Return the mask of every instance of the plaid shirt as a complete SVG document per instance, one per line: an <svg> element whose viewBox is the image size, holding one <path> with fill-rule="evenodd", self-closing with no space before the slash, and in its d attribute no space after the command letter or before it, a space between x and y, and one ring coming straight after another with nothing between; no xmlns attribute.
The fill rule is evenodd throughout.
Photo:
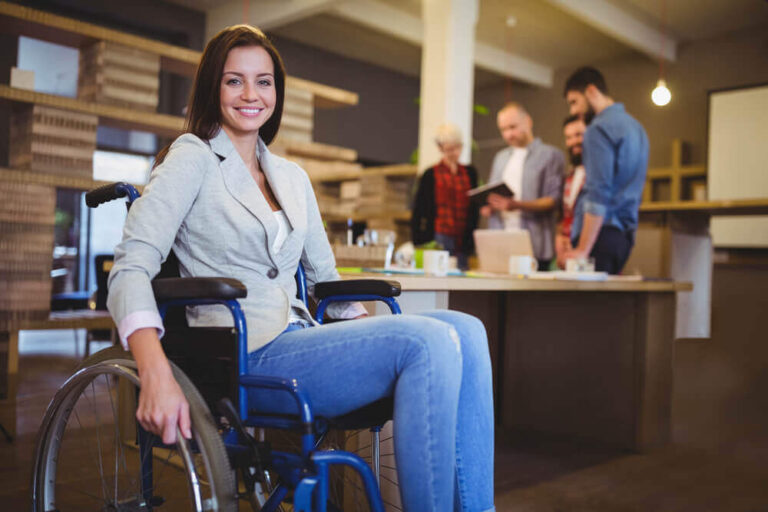
<svg viewBox="0 0 768 512"><path fill-rule="evenodd" d="M456 174L451 173L450 168L441 162L434 167L435 191L435 233L453 237L456 241L456 248L460 249L462 245L462 240L467 224L470 202L466 192L471 188L469 175L465 167L459 164Z"/></svg>

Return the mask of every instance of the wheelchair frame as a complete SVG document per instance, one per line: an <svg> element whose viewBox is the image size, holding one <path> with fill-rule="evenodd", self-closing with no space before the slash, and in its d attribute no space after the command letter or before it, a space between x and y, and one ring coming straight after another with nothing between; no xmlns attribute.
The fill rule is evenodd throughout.
<svg viewBox="0 0 768 512"><path fill-rule="evenodd" d="M325 451L316 449L328 429L313 414L309 400L296 380L252 375L247 374L247 327L244 314L236 298L177 298L157 303L160 314L164 320L169 307L180 306L220 304L226 306L232 315L237 338L237 398L236 417L227 416L231 423L227 431L220 433L230 463L242 460L234 455L251 450L255 442L242 427L270 428L300 432L301 441L300 454L270 450L265 469L273 470L280 478L280 482L260 510L266 512L277 511L291 488L294 492L294 512L326 512L329 488L329 467L335 465L348 466L360 476L370 508L373 512L384 512L378 481L378 468L375 475L365 461L356 454L338 450ZM296 404L297 418L249 414L247 391L250 387L288 392ZM52 421L61 404L57 402L58 393L49 406L38 443L33 480L33 506L39 507L38 486L47 468L41 468L50 432L45 421ZM95 207L102 203L123 197L127 198L127 208L139 197L138 190L126 183L113 183L87 193L86 200L89 207ZM395 315L401 312L394 297L365 293L328 296L321 299L317 307L316 320L321 323L327 307L332 301L383 301ZM152 456L142 458L141 466L142 492L147 503L151 498L151 482L145 482L147 475L152 476ZM300 263L297 272L298 296L307 304L306 278ZM146 432L137 424L139 448L142 453L157 446L146 442ZM180 440L180 450L187 466L188 451L197 449L196 444ZM70 381L88 372L87 368L76 373L61 389L65 389ZM250 471L253 465L230 467L234 471L243 470ZM380 425L371 427L377 443ZM378 453L372 453L373 462L378 465ZM265 461L255 461L257 466ZM139 385L137 375L134 384Z"/></svg>

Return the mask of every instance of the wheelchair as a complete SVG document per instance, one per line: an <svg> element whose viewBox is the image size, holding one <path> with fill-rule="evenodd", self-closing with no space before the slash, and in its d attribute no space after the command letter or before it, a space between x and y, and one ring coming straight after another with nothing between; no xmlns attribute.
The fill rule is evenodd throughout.
<svg viewBox="0 0 768 512"><path fill-rule="evenodd" d="M247 326L237 300L248 295L244 285L235 279L168 277L178 273L172 252L152 286L166 329L163 344L175 378L188 400L193 438L183 439L177 427L177 442L171 446L142 428L134 418L140 382L133 357L118 346L107 348L86 359L56 393L46 411L38 434L32 479L32 507L34 511L99 510L134 511L192 510L197 511L236 511L243 506L265 512L275 511L316 512L347 510L385 511L379 487L379 429L392 415L392 398L384 399L337 418L315 417L306 393L295 379L247 375ZM314 317L321 322L328 303L335 301L384 301L395 315L401 313L395 298L401 293L397 282L375 280L320 282L314 288L319 303ZM188 328L184 312L185 306L224 304L232 314L235 328ZM373 470L360 455L338 448L325 449L330 429L357 431L370 428L373 434L369 449ZM247 389L254 388L290 395L296 414L267 414L248 408ZM89 208L126 196L128 208L139 195L134 186L116 182L85 194ZM273 445L269 434L276 431L292 435L296 448ZM307 303L306 282L300 265L296 276L299 296Z"/></svg>

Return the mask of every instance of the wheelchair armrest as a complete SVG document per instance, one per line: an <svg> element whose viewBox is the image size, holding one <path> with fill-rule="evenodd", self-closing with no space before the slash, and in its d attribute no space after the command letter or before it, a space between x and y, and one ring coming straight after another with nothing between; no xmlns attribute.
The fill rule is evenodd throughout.
<svg viewBox="0 0 768 512"><path fill-rule="evenodd" d="M399 282L374 279L361 279L357 280L344 280L323 282L315 284L314 293L315 297L319 300L338 295L374 295L384 297L395 297L400 295L401 291L401 287Z"/></svg>
<svg viewBox="0 0 768 512"><path fill-rule="evenodd" d="M247 297L247 290L244 284L235 279L227 278L197 278L169 278L155 279L152 283L155 299L159 302L181 299L216 299L229 300Z"/></svg>

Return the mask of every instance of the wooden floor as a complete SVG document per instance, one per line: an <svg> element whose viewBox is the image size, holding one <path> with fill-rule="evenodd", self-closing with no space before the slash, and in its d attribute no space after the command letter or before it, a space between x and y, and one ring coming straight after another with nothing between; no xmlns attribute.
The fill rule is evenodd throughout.
<svg viewBox="0 0 768 512"><path fill-rule="evenodd" d="M713 338L705 341L683 340L676 341L673 413L673 445L648 455L618 453L595 445L509 432L497 432L496 473L496 503L498 511L768 511L768 331L765 320L768 315L768 268L716 268L713 286ZM17 429L20 435L11 445L0 439L0 511L28 510L30 467L35 433L48 400L79 360L73 356L74 341L71 331L46 333L51 343L22 346Z"/></svg>

